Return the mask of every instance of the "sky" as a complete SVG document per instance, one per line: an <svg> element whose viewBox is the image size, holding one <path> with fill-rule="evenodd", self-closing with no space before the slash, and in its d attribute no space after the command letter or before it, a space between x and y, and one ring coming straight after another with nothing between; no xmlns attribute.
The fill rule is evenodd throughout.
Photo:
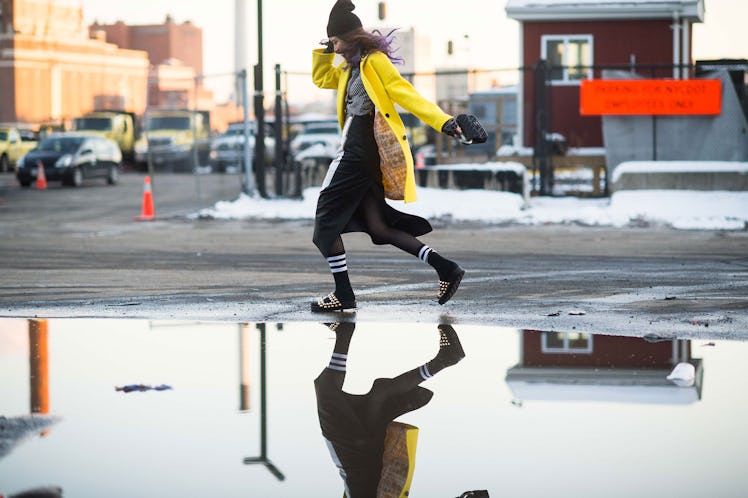
<svg viewBox="0 0 748 498"><path fill-rule="evenodd" d="M388 0L387 4L387 26L411 28L431 38L434 57L441 53L446 57L447 40L454 40L461 56L469 60L472 66L483 69L504 69L519 66L518 22L505 17L505 0L470 0L468 9L457 7L462 3L446 0ZM82 4L85 22L111 23L121 20L129 24L162 24L169 13L176 22L191 21L203 29L203 48L204 72L208 75L220 75L234 70L233 36L234 32L234 0L191 1L173 0L131 0L125 3L116 3L109 0L72 0ZM306 73L310 71L310 50L317 47L320 40L326 37L325 28L332 0L264 0L263 5L263 57L267 88L272 86L272 68L279 63L284 71ZM748 14L748 0L705 0L705 23L694 25L693 42L693 59L726 58L748 58L748 44L742 34ZM257 62L257 0L247 0L249 56L250 64ZM355 0L356 11L366 28L378 26L377 11L378 0Z"/></svg>

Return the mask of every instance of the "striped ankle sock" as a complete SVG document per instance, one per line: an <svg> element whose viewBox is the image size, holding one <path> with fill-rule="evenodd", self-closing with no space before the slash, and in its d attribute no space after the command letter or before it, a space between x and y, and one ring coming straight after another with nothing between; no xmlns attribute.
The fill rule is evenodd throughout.
<svg viewBox="0 0 748 498"><path fill-rule="evenodd" d="M427 245L424 244L418 252L418 258L433 267L437 272L440 279L444 280L456 266L455 263L443 257L433 249Z"/></svg>
<svg viewBox="0 0 748 498"><path fill-rule="evenodd" d="M327 260L329 266L333 274L347 271L346 255L343 252L342 254L328 257Z"/></svg>
<svg viewBox="0 0 748 498"><path fill-rule="evenodd" d="M418 252L417 257L425 263L429 264L429 255L433 252L434 252L432 248L431 248L427 245L424 244L420 249Z"/></svg>
<svg viewBox="0 0 748 498"><path fill-rule="evenodd" d="M335 283L335 295L340 299L345 301L354 299L354 293L349 278L345 252L341 254L327 257L327 261L333 276Z"/></svg>
<svg viewBox="0 0 748 498"><path fill-rule="evenodd" d="M433 375L429 370L428 364L424 364L418 368L419 374L420 374L422 379L425 380L429 379Z"/></svg>
<svg viewBox="0 0 748 498"><path fill-rule="evenodd" d="M327 368L333 370L344 372L346 372L347 354L337 353L333 352L330 362Z"/></svg>

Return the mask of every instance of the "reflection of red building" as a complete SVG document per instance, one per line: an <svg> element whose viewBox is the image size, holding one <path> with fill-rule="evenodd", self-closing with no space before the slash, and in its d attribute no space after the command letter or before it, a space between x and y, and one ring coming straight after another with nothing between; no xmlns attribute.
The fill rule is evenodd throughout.
<svg viewBox="0 0 748 498"><path fill-rule="evenodd" d="M603 145L601 118L597 116L581 116L579 112L579 83L581 79L601 78L601 70L593 70L589 66L615 65L624 69L638 65L661 65L660 70L640 69L636 71L649 76L670 77L678 79L687 77L687 70L671 66L691 63L691 23L703 21L704 0L665 0L654 2L647 0L608 0L537 2L525 0L508 0L506 10L508 17L520 21L522 66L528 68L536 65L541 58L554 67L551 71L547 131L561 133L572 147L599 147ZM520 88L519 134L524 146L533 146L536 142L534 126L535 108L535 75L530 70L522 75Z"/></svg>
<svg viewBox="0 0 748 498"><path fill-rule="evenodd" d="M520 333L520 362L507 372L506 381L517 399L564 399L610 401L666 403L689 403L701 398L702 360L692 358L690 341L676 339L651 342L641 338L559 332L544 332L525 330ZM666 378L677 363L688 362L696 366L696 377L694 385L690 388L678 387Z"/></svg>

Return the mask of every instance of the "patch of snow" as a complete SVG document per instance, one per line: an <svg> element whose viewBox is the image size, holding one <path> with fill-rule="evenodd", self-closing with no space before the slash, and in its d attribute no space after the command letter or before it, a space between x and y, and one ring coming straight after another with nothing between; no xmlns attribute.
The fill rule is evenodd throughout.
<svg viewBox="0 0 748 498"><path fill-rule="evenodd" d="M665 190L637 190L616 192L610 198L532 197L527 208L521 195L507 192L482 190L448 190L429 188L418 188L418 202L405 204L399 201L389 201L396 209L431 219L447 218L457 221L476 221L491 224L515 223L528 225L569 224L621 227L646 224L670 226L677 229L704 230L744 230L748 224L748 192ZM190 218L241 219L314 219L320 186L304 189L303 199L264 199L243 194L234 201L220 201L214 206L192 214Z"/></svg>
<svg viewBox="0 0 748 498"><path fill-rule="evenodd" d="M615 169L610 180L615 184L623 174L652 173L723 173L728 172L748 174L748 162L713 161L627 161L619 164Z"/></svg>

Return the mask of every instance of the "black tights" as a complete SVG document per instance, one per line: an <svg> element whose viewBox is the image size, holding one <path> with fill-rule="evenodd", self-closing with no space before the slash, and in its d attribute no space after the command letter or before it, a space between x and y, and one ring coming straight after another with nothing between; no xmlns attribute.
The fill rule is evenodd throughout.
<svg viewBox="0 0 748 498"><path fill-rule="evenodd" d="M420 249L424 244L409 233L390 226L386 223L380 204L380 201L371 189L365 196L359 205L359 209L363 214L368 228L368 232L373 243L377 245L392 245L416 257ZM332 243L330 254L333 255L341 254L345 251L342 239L339 235L336 240Z"/></svg>

